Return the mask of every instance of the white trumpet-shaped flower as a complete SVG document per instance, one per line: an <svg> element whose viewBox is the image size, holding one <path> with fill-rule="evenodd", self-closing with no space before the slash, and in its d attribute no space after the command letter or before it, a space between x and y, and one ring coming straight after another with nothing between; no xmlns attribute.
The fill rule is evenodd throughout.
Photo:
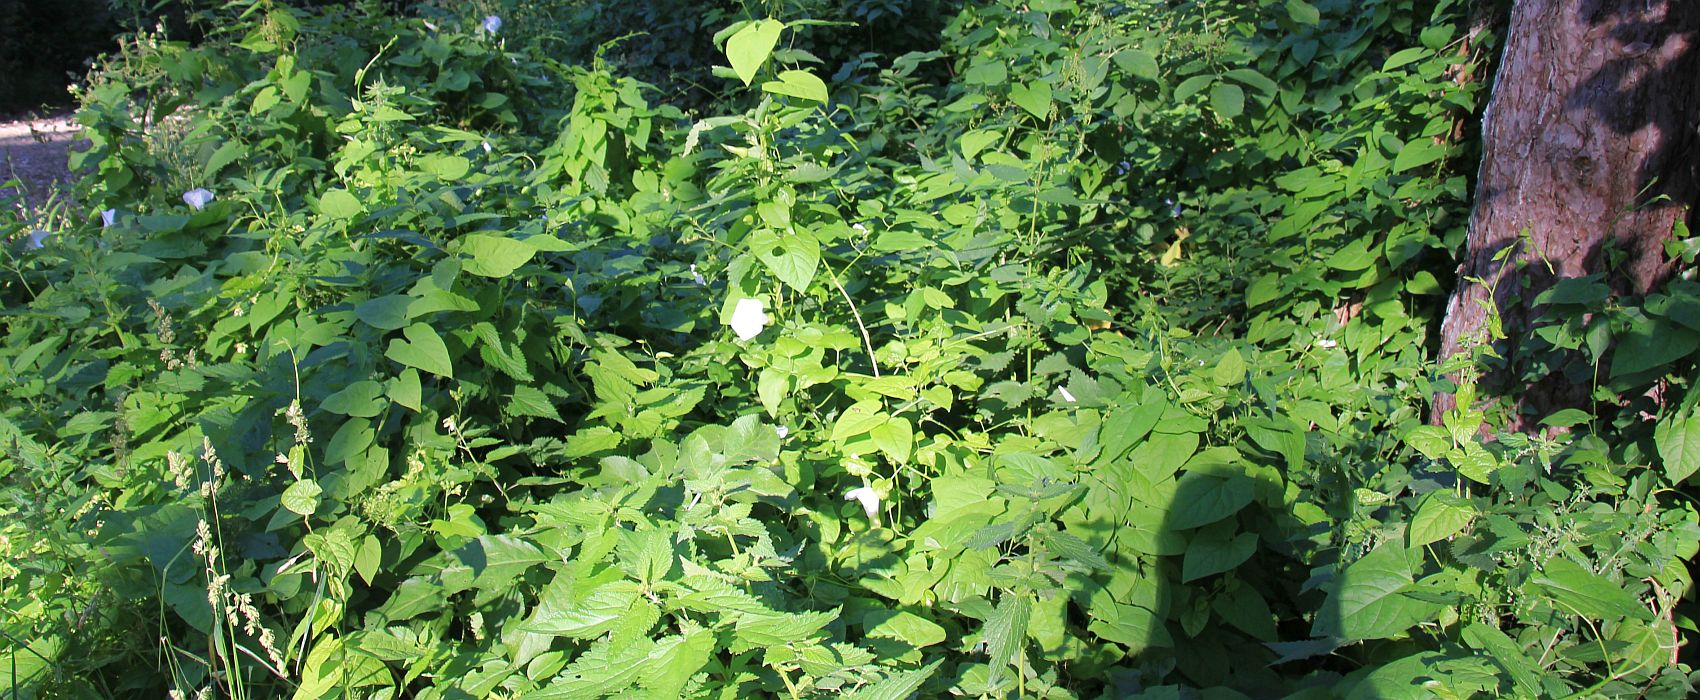
<svg viewBox="0 0 1700 700"><path fill-rule="evenodd" d="M844 497L846 501L854 500L860 502L865 512L869 518L875 518L879 510L880 496L871 486L864 485L846 492Z"/></svg>
<svg viewBox="0 0 1700 700"><path fill-rule="evenodd" d="M778 437L782 439L787 437L789 433L788 427L783 425L779 425L781 426L776 426L775 431Z"/></svg>
<svg viewBox="0 0 1700 700"><path fill-rule="evenodd" d="M730 324L735 333L740 340L748 340L760 334L769 321L769 317L764 313L764 303L758 299L745 298L740 300L735 307Z"/></svg>
<svg viewBox="0 0 1700 700"><path fill-rule="evenodd" d="M690 264L690 271L692 275L694 283L699 286L703 286L706 285L706 280L702 274L698 270L696 264Z"/></svg>
<svg viewBox="0 0 1700 700"><path fill-rule="evenodd" d="M492 34L498 33L503 24L501 17L494 15L485 16L482 22L482 26L484 30Z"/></svg>
<svg viewBox="0 0 1700 700"><path fill-rule="evenodd" d="M195 210L200 211L215 198L212 192L204 188L196 188L185 193L182 197L183 201Z"/></svg>
<svg viewBox="0 0 1700 700"><path fill-rule="evenodd" d="M116 215L117 213L115 209L106 209L101 212L101 216L103 227L111 227L116 221Z"/></svg>
<svg viewBox="0 0 1700 700"><path fill-rule="evenodd" d="M25 243L25 249L34 250L43 248L45 240L52 235L50 232L42 230L33 230L27 236Z"/></svg>

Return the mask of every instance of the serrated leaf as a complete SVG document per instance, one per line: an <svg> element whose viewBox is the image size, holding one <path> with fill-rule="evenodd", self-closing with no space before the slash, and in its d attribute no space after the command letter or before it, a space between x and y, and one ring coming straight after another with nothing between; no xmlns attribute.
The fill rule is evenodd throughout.
<svg viewBox="0 0 1700 700"><path fill-rule="evenodd" d="M780 33L784 26L781 22L771 19L763 19L750 23L731 36L726 43L725 52L736 75L746 86L750 85L759 69L768 59L777 43Z"/></svg>
<svg viewBox="0 0 1700 700"><path fill-rule="evenodd" d="M1044 544L1052 553L1060 557L1072 560L1099 571L1107 571L1112 567L1096 549L1077 536L1063 531L1053 531L1044 536Z"/></svg>
<svg viewBox="0 0 1700 700"><path fill-rule="evenodd" d="M1004 676L1015 661L1015 655L1020 652L1025 641L1031 616L1031 600L1024 595L1006 592L984 626L982 636L987 650L989 666L988 685L994 687L1001 685Z"/></svg>
<svg viewBox="0 0 1700 700"><path fill-rule="evenodd" d="M391 339L385 356L404 365L447 378L453 378L453 366L448 354L447 346L434 329L424 323L414 323L403 330L404 339Z"/></svg>
<svg viewBox="0 0 1700 700"><path fill-rule="evenodd" d="M544 418L559 422L563 421L547 394L536 388L526 385L517 385L511 395L507 411L508 415Z"/></svg>
<svg viewBox="0 0 1700 700"><path fill-rule="evenodd" d="M939 659L921 668L905 671L885 678L871 685L865 686L843 697L847 700L903 700L912 696L945 660Z"/></svg>

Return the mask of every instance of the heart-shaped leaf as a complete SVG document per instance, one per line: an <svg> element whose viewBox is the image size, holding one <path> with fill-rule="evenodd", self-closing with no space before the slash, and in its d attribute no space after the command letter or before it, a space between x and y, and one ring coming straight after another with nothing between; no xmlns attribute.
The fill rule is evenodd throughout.
<svg viewBox="0 0 1700 700"><path fill-rule="evenodd" d="M749 85L762 65L770 56L784 25L778 21L770 19L764 19L748 24L728 39L725 51L735 73L745 85Z"/></svg>
<svg viewBox="0 0 1700 700"><path fill-rule="evenodd" d="M414 323L402 331L406 339L391 339L385 356L407 366L448 378L453 378L453 368L446 345L438 333L429 326L422 323Z"/></svg>

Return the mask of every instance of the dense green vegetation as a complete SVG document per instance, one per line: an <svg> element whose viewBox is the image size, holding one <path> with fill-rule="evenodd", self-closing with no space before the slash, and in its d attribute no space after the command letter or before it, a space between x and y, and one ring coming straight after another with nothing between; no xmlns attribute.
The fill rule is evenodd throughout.
<svg viewBox="0 0 1700 700"><path fill-rule="evenodd" d="M0 291L0 675L9 697L577 698L582 697L1686 697L1693 680L1676 647L1693 630L1689 561L1700 542L1689 477L1700 467L1700 394L1687 391L1700 338L1700 288L1685 278L1649 299L1615 298L1597 278L1561 281L1538 335L1589 369L1598 409L1543 416L1544 434L1505 433L1507 401L1477 392L1473 378L1496 362L1490 340L1446 368L1434 364L1434 333L1462 239L1474 153L1467 126L1483 99L1495 29L1470 35L1469 6L1450 0L836 1L349 3L302 10L274 0L233 0L198 11L194 44L148 30L105 59L81 93L86 150L69 225L51 231L1 210ZM1434 393L1457 390L1462 408L1425 422Z"/></svg>

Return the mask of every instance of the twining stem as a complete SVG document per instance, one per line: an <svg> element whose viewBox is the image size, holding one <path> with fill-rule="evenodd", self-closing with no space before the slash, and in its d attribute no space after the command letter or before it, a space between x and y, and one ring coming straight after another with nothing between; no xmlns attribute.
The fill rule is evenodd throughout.
<svg viewBox="0 0 1700 700"><path fill-rule="evenodd" d="M874 354L874 349L871 343L871 339L856 305L840 282L837 275L828 266L829 277L837 290L849 306L864 343L874 378L880 377L880 373Z"/></svg>

